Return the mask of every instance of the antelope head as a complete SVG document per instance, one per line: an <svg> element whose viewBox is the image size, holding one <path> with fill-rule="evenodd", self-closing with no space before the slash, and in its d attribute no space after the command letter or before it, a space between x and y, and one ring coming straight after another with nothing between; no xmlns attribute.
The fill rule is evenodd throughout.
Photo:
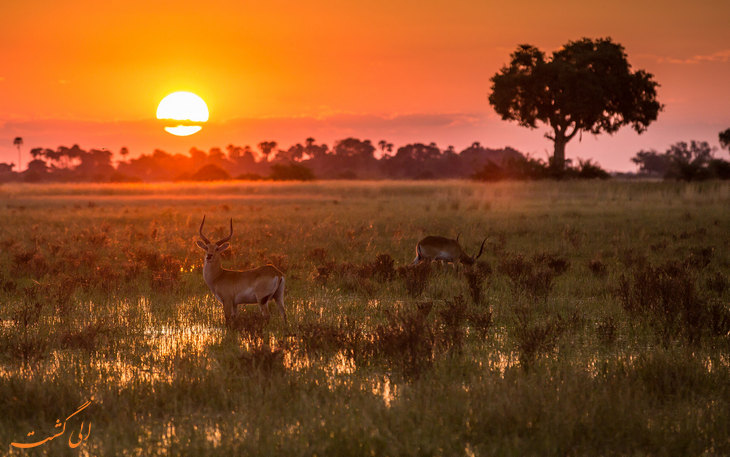
<svg viewBox="0 0 730 457"><path fill-rule="evenodd" d="M205 221L205 216L204 216L199 229L199 234L201 239L196 242L197 246L206 251L205 260L205 265L215 265L220 263L220 254L231 246L229 242L233 234L232 219L230 221L230 232L228 236L213 243L204 235L203 228Z"/></svg>
<svg viewBox="0 0 730 457"><path fill-rule="evenodd" d="M480 256L482 255L484 246L486 241L486 237L481 244L478 254L472 256L468 256L462 249L459 258L460 262L466 265L473 265ZM457 238L457 244L458 242L458 236Z"/></svg>

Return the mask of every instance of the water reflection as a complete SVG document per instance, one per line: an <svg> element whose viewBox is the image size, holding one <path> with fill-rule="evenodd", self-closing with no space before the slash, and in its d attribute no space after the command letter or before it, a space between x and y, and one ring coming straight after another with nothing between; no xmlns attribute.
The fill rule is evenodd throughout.
<svg viewBox="0 0 730 457"><path fill-rule="evenodd" d="M147 344L154 349L155 354L160 358L174 356L182 353L199 355L204 353L210 345L219 344L223 338L224 332L222 328L208 326L196 324L195 325L183 326L164 325L157 327L149 327L145 329L144 334Z"/></svg>

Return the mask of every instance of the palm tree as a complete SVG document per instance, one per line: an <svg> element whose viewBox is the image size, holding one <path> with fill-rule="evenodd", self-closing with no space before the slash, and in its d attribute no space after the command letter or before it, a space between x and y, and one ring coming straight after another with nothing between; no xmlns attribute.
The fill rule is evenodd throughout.
<svg viewBox="0 0 730 457"><path fill-rule="evenodd" d="M392 152L393 144L388 142L384 140L379 140L378 145L381 151L381 158L385 157L387 151L388 153Z"/></svg>
<svg viewBox="0 0 730 457"><path fill-rule="evenodd" d="M258 144L258 147L264 156L264 161L268 162L269 155L273 152L277 145L277 141L263 141Z"/></svg>
<svg viewBox="0 0 730 457"><path fill-rule="evenodd" d="M21 170L21 146L23 145L23 141L22 137L15 137L13 141L13 145L17 146L19 156L18 163L18 174Z"/></svg>

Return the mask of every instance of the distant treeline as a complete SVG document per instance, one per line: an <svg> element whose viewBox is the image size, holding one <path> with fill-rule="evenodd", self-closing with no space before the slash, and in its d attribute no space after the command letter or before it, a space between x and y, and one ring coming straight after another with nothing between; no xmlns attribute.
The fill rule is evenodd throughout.
<svg viewBox="0 0 730 457"><path fill-rule="evenodd" d="M585 178L608 178L609 174L590 160L568 161L565 169L557 173L546 161L530 157L511 148L497 149L485 148L478 141L458 153L452 146L442 150L436 144L411 143L394 150L393 145L383 140L374 145L371 141L348 138L336 142L332 149L309 138L303 144L298 143L281 150L275 141L260 142L257 147L228 145L225 149L213 148L207 152L193 147L188 154L172 154L159 150L130 159L126 147L119 152L120 160L114 163L112 151L104 149L85 150L76 145L71 147L61 146L55 149L35 148L30 151L32 158L26 170L19 173L13 171L14 164L0 163L0 182L44 182L132 182L241 179L305 180L320 179L433 179L468 178L489 181L508 179ZM714 150L705 142L677 143L663 154L652 151L641 151L631 160L639 166L639 175L691 180L730 177L730 162L713 157Z"/></svg>
<svg viewBox="0 0 730 457"><path fill-rule="evenodd" d="M710 146L708 142L692 141L690 143L678 142L669 147L663 154L653 150L643 150L637 153L635 157L631 159L639 168L640 175L690 181L713 179L730 179L730 162L714 156L715 149ZM726 148L730 145L730 129L720 133L720 144Z"/></svg>
<svg viewBox="0 0 730 457"><path fill-rule="evenodd" d="M376 146L369 140L347 138L336 142L333 148L318 143L311 137L302 144L298 143L286 149L280 149L275 141L260 142L257 147L229 145L225 149L213 148L207 152L193 147L188 154L173 154L160 150L129 159L127 149L123 148L118 155L122 159L114 164L112 151L96 149L85 150L76 145L71 147L61 146L56 149L36 148L31 150L32 159L24 172L14 173L12 164L0 164L0 181L118 182L241 179L424 179L469 178L487 166L500 166L510 161L523 159L523 155L512 148L496 149L485 148L477 142L457 153L452 146L442 150L434 143L426 144L417 143L405 145L395 150L390 142L380 141Z"/></svg>

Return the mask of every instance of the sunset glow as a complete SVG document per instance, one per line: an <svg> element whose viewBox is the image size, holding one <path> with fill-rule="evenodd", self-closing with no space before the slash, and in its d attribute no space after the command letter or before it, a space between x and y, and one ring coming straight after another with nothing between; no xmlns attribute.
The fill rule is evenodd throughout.
<svg viewBox="0 0 730 457"><path fill-rule="evenodd" d="M565 2L553 8L535 0L505 3L488 0L409 2L243 2L223 0L202 7L191 0L176 1L173 15L166 3L28 0L3 2L0 8L0 101L0 162L17 162L18 152L11 139L24 137L24 162L31 148L78 144L87 148L129 149L129 158L161 149L171 153L187 153L192 146L206 150L231 144L244 146L272 140L285 148L311 137L329 145L348 136L393 143L395 149L412 142L435 143L443 150L452 144L458 152L476 141L492 149L508 146L542 159L551 147L544 128L528 129L501 120L488 103L490 77L506 65L517 46L526 42L550 53L572 39L609 37L624 46L633 69L651 72L659 84L658 99L666 108L642 136L628 129L613 135L584 135L568 144L567 158L594 159L609 170L634 170L630 158L641 149L663 150L676 141L702 140L718 147L717 135L730 120L730 53L729 2L642 2L619 1L599 5L588 2ZM164 131L151 106L179 87L202 96L214 114L203 129L183 142ZM62 35L57 32L59 22L64 24Z"/></svg>

